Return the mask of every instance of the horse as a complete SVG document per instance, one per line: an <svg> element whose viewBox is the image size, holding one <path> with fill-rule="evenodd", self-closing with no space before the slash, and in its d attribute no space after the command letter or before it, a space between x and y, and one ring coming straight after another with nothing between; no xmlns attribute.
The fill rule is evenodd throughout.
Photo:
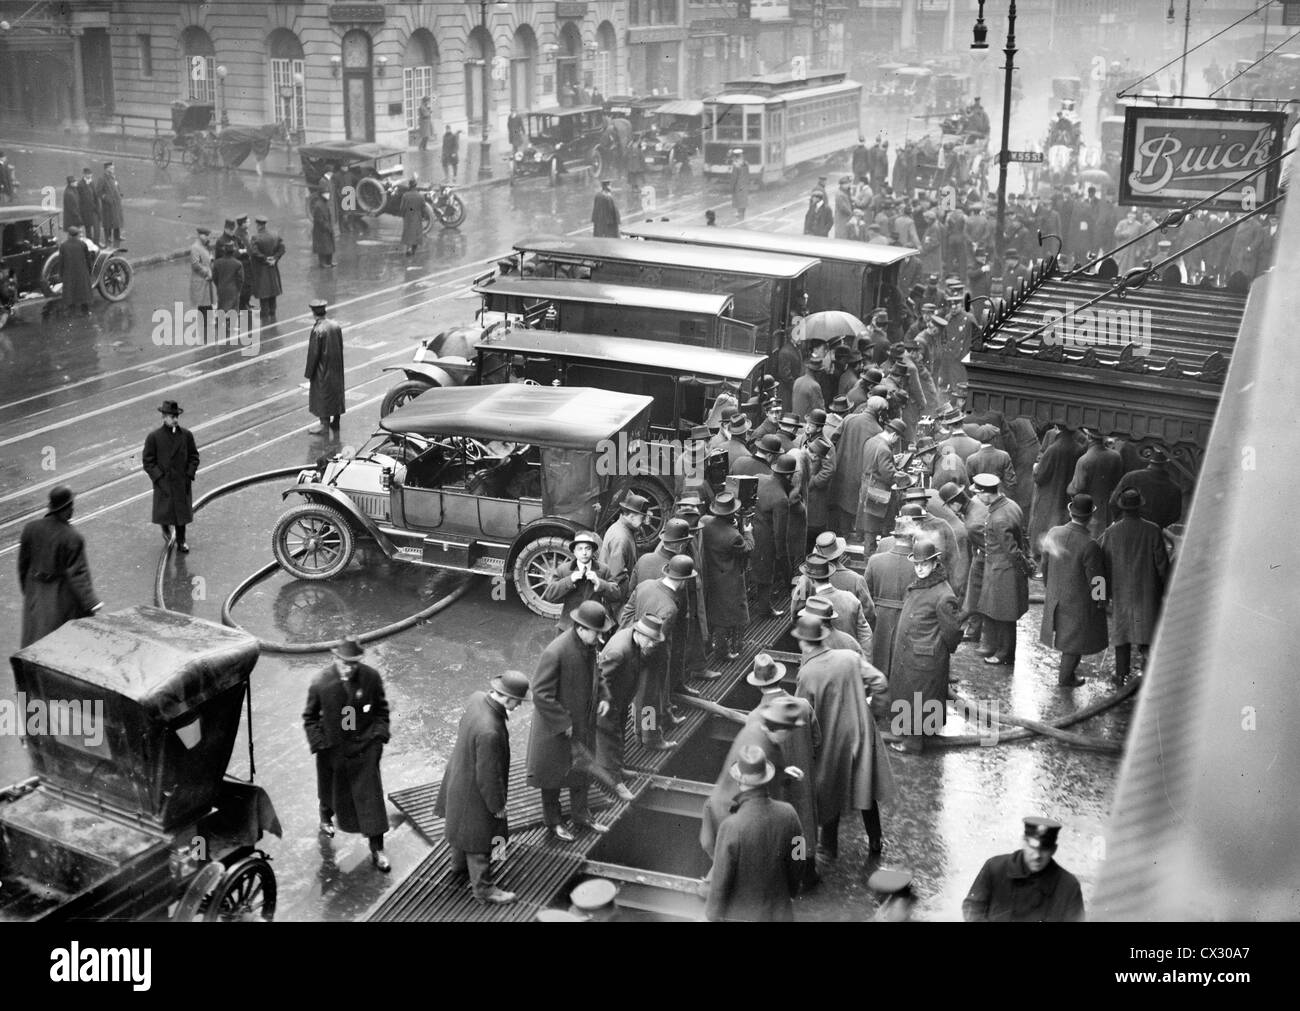
<svg viewBox="0 0 1300 1011"><path fill-rule="evenodd" d="M283 121L253 127L249 126L226 127L218 136L222 161L226 168L236 168L246 160L250 153L255 156L257 175L263 176L263 165L269 153L273 142L288 142L289 134L287 122Z"/></svg>
<svg viewBox="0 0 1300 1011"><path fill-rule="evenodd" d="M632 140L632 127L629 119L622 118L608 118L599 146L602 153L611 166L621 169L626 165L626 153Z"/></svg>

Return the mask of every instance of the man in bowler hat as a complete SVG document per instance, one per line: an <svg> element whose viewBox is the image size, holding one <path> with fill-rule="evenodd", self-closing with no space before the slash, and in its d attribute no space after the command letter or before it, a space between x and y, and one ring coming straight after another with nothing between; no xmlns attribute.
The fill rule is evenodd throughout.
<svg viewBox="0 0 1300 1011"><path fill-rule="evenodd" d="M67 621L90 615L103 607L93 588L82 536L70 524L75 499L70 489L59 486L50 491L46 515L25 525L21 533L18 562L19 583L23 596L22 630L20 646L26 646L52 632Z"/></svg>
<svg viewBox="0 0 1300 1011"><path fill-rule="evenodd" d="M474 897L483 903L504 905L514 902L517 895L494 885L491 864L498 847L508 841L506 810L510 764L508 716L526 700L530 682L522 672L508 670L491 681L490 690L473 692L460 719L456 744L445 771L433 813L444 820L444 836L450 850L453 869L468 871Z"/></svg>
<svg viewBox="0 0 1300 1011"><path fill-rule="evenodd" d="M192 432L179 426L179 416L184 412L175 400L165 400L157 410L163 415L163 424L147 436L142 455L142 467L153 483L152 522L161 526L164 542L170 542L174 525L177 552L189 553L185 531L192 518L192 484L196 476L200 460Z"/></svg>
<svg viewBox="0 0 1300 1011"><path fill-rule="evenodd" d="M389 710L381 677L374 668L362 662L366 652L355 637L348 637L332 650L334 661L317 675L309 687L302 723L316 764L321 835L334 837L334 817L343 831L368 836L372 865L385 874L392 868L383 850L383 836L388 826L380 768L383 747L390 739Z"/></svg>
<svg viewBox="0 0 1300 1011"><path fill-rule="evenodd" d="M309 396L309 411L319 419L319 424L309 429L309 434L323 434L330 430L337 434L341 423L341 416L345 411L343 340L340 325L326 317L327 302L317 299L309 303L315 319L309 338L305 377L310 381Z"/></svg>
<svg viewBox="0 0 1300 1011"><path fill-rule="evenodd" d="M966 921L1035 922L1078 922L1084 920L1085 912L1079 883L1076 877L1053 860L1061 823L1040 817L1024 818L1024 835L1021 849L1013 853L992 857L986 861L963 903L963 916Z"/></svg>

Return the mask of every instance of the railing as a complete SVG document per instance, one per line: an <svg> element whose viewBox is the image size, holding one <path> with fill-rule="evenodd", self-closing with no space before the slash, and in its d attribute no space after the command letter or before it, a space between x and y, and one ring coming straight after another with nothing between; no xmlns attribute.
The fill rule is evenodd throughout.
<svg viewBox="0 0 1300 1011"><path fill-rule="evenodd" d="M172 133L170 115L165 117L126 113L104 113L100 112L91 117L91 125L96 128L111 127L122 136L144 136L153 137ZM147 123L151 124L151 133L128 133L128 121Z"/></svg>

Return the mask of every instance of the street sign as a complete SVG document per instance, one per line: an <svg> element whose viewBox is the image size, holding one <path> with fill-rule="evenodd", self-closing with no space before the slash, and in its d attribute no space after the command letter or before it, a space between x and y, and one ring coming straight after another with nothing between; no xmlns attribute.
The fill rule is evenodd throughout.
<svg viewBox="0 0 1300 1011"><path fill-rule="evenodd" d="M1006 156L1008 163L1020 162L1021 163L1041 163L1045 160L1043 153L1038 151L1007 151Z"/></svg>

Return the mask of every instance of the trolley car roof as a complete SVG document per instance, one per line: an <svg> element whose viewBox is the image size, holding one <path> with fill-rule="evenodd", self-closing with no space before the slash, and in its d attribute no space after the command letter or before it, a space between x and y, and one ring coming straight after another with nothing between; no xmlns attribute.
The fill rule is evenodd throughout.
<svg viewBox="0 0 1300 1011"><path fill-rule="evenodd" d="M559 236L531 236L514 243L514 249L522 253L535 253L575 262L609 260L639 262L654 266L671 267L675 266L737 274L748 274L786 279L799 277L816 266L818 261L804 257L773 253L744 251L732 251L724 255L713 249L637 240L604 238L571 238Z"/></svg>
<svg viewBox="0 0 1300 1011"><path fill-rule="evenodd" d="M645 308L712 316L723 315L733 300L733 295L695 292L600 283L595 281L517 277L497 277L473 288L476 293L558 300L566 300L605 305Z"/></svg>
<svg viewBox="0 0 1300 1011"><path fill-rule="evenodd" d="M532 354L618 363L635 363L638 368L649 368L728 379L745 379L768 360L764 356L626 337L557 331L515 329L502 338L485 339L477 344L479 350L528 355Z"/></svg>
<svg viewBox="0 0 1300 1011"><path fill-rule="evenodd" d="M917 254L918 249L827 237L771 233L748 229L683 226L665 222L648 222L623 229L628 236L674 243L779 253L826 260L843 261L873 265L890 265Z"/></svg>
<svg viewBox="0 0 1300 1011"><path fill-rule="evenodd" d="M381 420L380 428L398 434L412 434L426 437L453 436L524 443L561 449L594 450L599 442L623 430L651 407L654 398L581 387L540 387L521 384L504 384L495 386L432 388Z"/></svg>
<svg viewBox="0 0 1300 1011"><path fill-rule="evenodd" d="M707 100L708 104L759 104L774 105L793 100L801 100L837 94L844 94L862 90L862 83L855 81L844 81L792 91L781 91L767 94L736 92L725 92Z"/></svg>

